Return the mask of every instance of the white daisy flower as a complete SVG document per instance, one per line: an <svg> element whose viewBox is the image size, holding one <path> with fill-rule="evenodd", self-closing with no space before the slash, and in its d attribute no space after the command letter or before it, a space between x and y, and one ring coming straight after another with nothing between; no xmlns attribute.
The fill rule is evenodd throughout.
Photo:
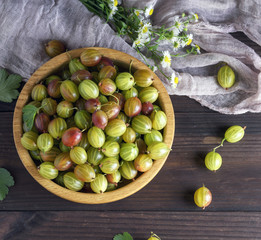
<svg viewBox="0 0 261 240"><path fill-rule="evenodd" d="M133 43L132 47L136 48L134 47L140 47L144 46L144 44L149 40L146 38L142 38L141 35L138 35L138 37Z"/></svg>
<svg viewBox="0 0 261 240"><path fill-rule="evenodd" d="M180 31L178 32L182 32L183 28L184 30L184 25L182 21L180 20L179 16L175 16L174 19L174 26Z"/></svg>
<svg viewBox="0 0 261 240"><path fill-rule="evenodd" d="M154 6L149 6L145 8L145 16L146 18L152 15L154 10L153 7Z"/></svg>
<svg viewBox="0 0 261 240"><path fill-rule="evenodd" d="M140 18L144 12L144 11L139 9L135 9L134 11L135 15L139 17Z"/></svg>
<svg viewBox="0 0 261 240"><path fill-rule="evenodd" d="M170 83L173 88L176 88L179 82L179 78L177 77L175 72L173 72L170 78Z"/></svg>
<svg viewBox="0 0 261 240"><path fill-rule="evenodd" d="M186 45L187 47L187 42L182 39L181 41L180 39L180 45L183 49Z"/></svg>
<svg viewBox="0 0 261 240"><path fill-rule="evenodd" d="M113 17L117 11L118 10L117 6L116 8L113 8L110 13L109 15L109 19L113 19Z"/></svg>
<svg viewBox="0 0 261 240"><path fill-rule="evenodd" d="M197 53L200 54L201 52L200 53L200 48L197 44L193 45L197 48Z"/></svg>
<svg viewBox="0 0 261 240"><path fill-rule="evenodd" d="M110 0L108 3L109 7L111 10L110 14L109 15L109 19L112 19L118 9L117 5L118 7L118 1L116 0Z"/></svg>
<svg viewBox="0 0 261 240"><path fill-rule="evenodd" d="M163 52L163 57L161 63L162 67L165 68L170 68L171 64L171 57L169 51L163 51L162 54Z"/></svg>
<svg viewBox="0 0 261 240"><path fill-rule="evenodd" d="M173 34L172 38L170 38L170 41L173 43L177 42L178 40L179 42L179 38L177 37L178 35Z"/></svg>
<svg viewBox="0 0 261 240"><path fill-rule="evenodd" d="M194 13L191 13L192 19L193 17L194 22L198 22L198 14Z"/></svg>
<svg viewBox="0 0 261 240"><path fill-rule="evenodd" d="M144 36L148 36L152 28L152 27L151 23L147 22L146 24L145 22L139 30L139 33Z"/></svg>
<svg viewBox="0 0 261 240"><path fill-rule="evenodd" d="M116 8L117 8L118 4L118 0L109 0L108 3L110 9L112 10Z"/></svg>
<svg viewBox="0 0 261 240"><path fill-rule="evenodd" d="M179 39L176 39L178 40L174 42L173 45L173 51L176 52L181 46Z"/></svg>
<svg viewBox="0 0 261 240"><path fill-rule="evenodd" d="M176 27L174 26L172 30L174 35L174 36L178 36L180 32L180 30Z"/></svg>
<svg viewBox="0 0 261 240"><path fill-rule="evenodd" d="M187 37L186 45L190 45L191 44L193 39L193 35L191 34L190 33Z"/></svg>

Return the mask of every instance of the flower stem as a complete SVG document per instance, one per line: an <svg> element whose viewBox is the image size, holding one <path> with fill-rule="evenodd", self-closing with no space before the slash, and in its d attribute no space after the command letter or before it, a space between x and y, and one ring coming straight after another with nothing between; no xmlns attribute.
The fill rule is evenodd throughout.
<svg viewBox="0 0 261 240"><path fill-rule="evenodd" d="M141 53L137 47L135 47L135 48L138 53L143 59L145 61L146 65L149 65L147 61L143 55L142 53L141 55Z"/></svg>
<svg viewBox="0 0 261 240"><path fill-rule="evenodd" d="M164 73L161 69L158 64L155 64L158 69L165 78L169 80L169 77L165 74Z"/></svg>

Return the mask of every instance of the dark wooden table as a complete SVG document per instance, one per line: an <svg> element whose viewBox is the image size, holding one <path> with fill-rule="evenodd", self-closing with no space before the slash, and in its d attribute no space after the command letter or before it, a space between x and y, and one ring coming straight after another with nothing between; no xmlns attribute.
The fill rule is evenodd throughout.
<svg viewBox="0 0 261 240"><path fill-rule="evenodd" d="M156 177L144 188L135 194L123 200L108 204L98 205L86 205L74 203L60 198L52 194L39 185L24 168L19 158L14 145L12 130L12 120L15 103L9 104L0 103L0 166L9 170L15 178L15 186L11 188L7 198L0 205L0 240L51 240L55 239L72 240L110 240L116 234L126 231L132 234L135 240L144 240L148 238L151 231L157 233L163 240L186 239L194 240L213 239L261 239L261 114L225 115L209 110L187 97L171 96L176 118L176 129L173 149L165 165ZM223 164L220 170L214 173L206 169L204 165L205 154L219 143L227 127L233 125L247 126L246 134L242 141L233 144L227 143L219 152L223 158ZM209 188L213 195L213 200L211 205L203 211L193 203L193 192L204 184ZM248 39L242 33L236 33L232 35L255 49L261 56L261 48Z"/></svg>

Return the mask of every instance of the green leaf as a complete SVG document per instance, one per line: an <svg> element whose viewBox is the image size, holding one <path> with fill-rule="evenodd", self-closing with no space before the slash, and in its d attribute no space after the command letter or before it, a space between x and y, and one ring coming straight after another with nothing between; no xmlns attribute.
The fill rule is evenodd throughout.
<svg viewBox="0 0 261 240"><path fill-rule="evenodd" d="M105 7L103 3L99 4L99 6L100 6L102 10L104 10L104 6Z"/></svg>
<svg viewBox="0 0 261 240"><path fill-rule="evenodd" d="M118 234L114 236L113 240L133 240L132 236L127 232L122 233L124 234Z"/></svg>
<svg viewBox="0 0 261 240"><path fill-rule="evenodd" d="M9 191L8 187L10 187L14 185L14 180L13 178L7 170L3 168L0 168L0 201L4 200Z"/></svg>
<svg viewBox="0 0 261 240"><path fill-rule="evenodd" d="M114 236L113 240L124 240L124 238L122 234L118 234Z"/></svg>
<svg viewBox="0 0 261 240"><path fill-rule="evenodd" d="M132 236L127 232L124 232L123 235L124 236L126 240L133 240Z"/></svg>
<svg viewBox="0 0 261 240"><path fill-rule="evenodd" d="M20 83L22 79L23 78L19 75L15 74L11 74L9 75L7 71L4 69L0 69L0 101L7 102L11 102L18 97L19 93L16 89L20 87Z"/></svg>
<svg viewBox="0 0 261 240"><path fill-rule="evenodd" d="M27 105L25 106L24 106L22 110L23 114L23 123L24 121L26 125L29 130L31 130L33 126L35 117L39 109L40 108L38 108L33 105Z"/></svg>

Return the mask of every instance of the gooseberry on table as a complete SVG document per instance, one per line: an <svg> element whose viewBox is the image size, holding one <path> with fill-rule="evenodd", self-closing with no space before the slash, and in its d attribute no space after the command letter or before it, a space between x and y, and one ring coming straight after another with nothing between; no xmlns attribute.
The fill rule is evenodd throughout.
<svg viewBox="0 0 261 240"><path fill-rule="evenodd" d="M208 169L212 171L216 171L221 167L222 163L222 158L220 154L214 151L213 151L211 152L210 152L206 155L205 160L205 164Z"/></svg>
<svg viewBox="0 0 261 240"><path fill-rule="evenodd" d="M203 208L204 211L205 207L209 206L212 200L212 195L209 189L207 188L203 185L203 186L196 190L196 192L194 194L194 201L197 206Z"/></svg>
<svg viewBox="0 0 261 240"><path fill-rule="evenodd" d="M231 143L234 143L239 141L243 138L245 133L245 129L246 127L243 128L243 127L236 125L229 127L226 131L224 136L225 140Z"/></svg>
<svg viewBox="0 0 261 240"><path fill-rule="evenodd" d="M64 44L60 41L56 40L52 40L48 42L45 46L46 53L51 57L54 57L64 52L65 52L65 48Z"/></svg>

